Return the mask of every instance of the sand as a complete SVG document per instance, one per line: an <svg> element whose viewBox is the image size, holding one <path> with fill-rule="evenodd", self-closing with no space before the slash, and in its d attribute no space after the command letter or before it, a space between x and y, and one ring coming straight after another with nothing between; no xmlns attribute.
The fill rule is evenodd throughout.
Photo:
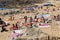
<svg viewBox="0 0 60 40"><path fill-rule="evenodd" d="M50 35L50 36L57 36L57 37L60 37L60 28L56 26L56 24L54 24L55 22L51 24L54 24L54 25L48 28L40 28L43 32L47 33L48 35ZM9 30L8 32L3 32L2 33L0 32L0 40L10 40L10 37L11 37L11 31L10 31L10 28L13 26L11 25L6 28ZM56 7L49 7L49 9L50 11L49 12L51 15L57 15L58 13L60 13L60 10L57 10L58 6L60 6L56 1L54 2L54 1L51 0L51 2L54 2L53 4L55 4L56 5ZM21 16L21 17L25 16L25 15L34 17L34 14L31 13L25 13L25 14L17 14L17 15L15 15L16 18L15 19L15 20L10 22L12 24L16 23L20 19L18 19L19 16ZM38 11L39 13L47 13L47 11L44 11L44 9L46 9L46 7L43 7L43 9L39 9L39 11ZM8 18L9 18L9 16L4 16L4 17L2 17L4 21L7 21ZM10 12L9 10L4 10L4 11L2 11L0 10L0 13L6 13L6 12ZM55 8L56 9L56 11L52 11L53 8ZM1 28L0 28L0 31L1 31ZM24 19L23 22L24 22ZM56 2L56 3L55 2ZM39 5L39 4L38 4ZM25 11L25 10L24 10Z"/></svg>

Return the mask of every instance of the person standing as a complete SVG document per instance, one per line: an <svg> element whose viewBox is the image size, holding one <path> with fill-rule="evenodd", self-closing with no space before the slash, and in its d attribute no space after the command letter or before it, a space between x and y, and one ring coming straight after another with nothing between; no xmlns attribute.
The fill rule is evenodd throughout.
<svg viewBox="0 0 60 40"><path fill-rule="evenodd" d="M27 20L27 16L24 16L25 22L26 24Z"/></svg>
<svg viewBox="0 0 60 40"><path fill-rule="evenodd" d="M30 24L32 28L32 23L33 19L34 18L30 17Z"/></svg>
<svg viewBox="0 0 60 40"><path fill-rule="evenodd" d="M37 15L35 15L34 19L38 18L37 17Z"/></svg>

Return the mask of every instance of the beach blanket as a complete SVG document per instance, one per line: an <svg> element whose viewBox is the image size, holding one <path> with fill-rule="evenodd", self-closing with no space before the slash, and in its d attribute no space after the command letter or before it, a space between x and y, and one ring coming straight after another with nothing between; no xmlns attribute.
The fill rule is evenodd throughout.
<svg viewBox="0 0 60 40"><path fill-rule="evenodd" d="M46 28L51 26L49 25L47 26L38 26L41 28Z"/></svg>
<svg viewBox="0 0 60 40"><path fill-rule="evenodd" d="M42 16L46 19L48 19L50 16L50 14L42 14Z"/></svg>
<svg viewBox="0 0 60 40"><path fill-rule="evenodd" d="M42 5L44 6L53 6L53 4L49 3L47 4Z"/></svg>
<svg viewBox="0 0 60 40"><path fill-rule="evenodd" d="M12 32L11 37L11 39L15 39L16 37L21 36L23 35L22 30L14 30L15 32L16 33Z"/></svg>
<svg viewBox="0 0 60 40"><path fill-rule="evenodd" d="M18 34L22 34L23 32L23 30L13 30Z"/></svg>
<svg viewBox="0 0 60 40"><path fill-rule="evenodd" d="M39 27L50 27L50 25L49 24L41 23Z"/></svg>

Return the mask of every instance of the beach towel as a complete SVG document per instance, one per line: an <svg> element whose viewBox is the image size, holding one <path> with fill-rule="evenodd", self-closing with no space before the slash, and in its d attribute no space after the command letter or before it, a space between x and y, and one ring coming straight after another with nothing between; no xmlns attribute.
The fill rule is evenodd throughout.
<svg viewBox="0 0 60 40"><path fill-rule="evenodd" d="M47 26L38 26L41 28L46 28L51 26L49 25Z"/></svg>
<svg viewBox="0 0 60 40"><path fill-rule="evenodd" d="M53 4L49 3L47 4L42 5L44 6L53 6Z"/></svg>
<svg viewBox="0 0 60 40"><path fill-rule="evenodd" d="M43 14L42 16L46 19L48 19L50 16L50 14Z"/></svg>
<svg viewBox="0 0 60 40"><path fill-rule="evenodd" d="M18 34L20 34L24 31L20 30L15 30L15 32Z"/></svg>
<svg viewBox="0 0 60 40"><path fill-rule="evenodd" d="M37 18L41 18L42 16L43 15L39 14L38 13Z"/></svg>
<svg viewBox="0 0 60 40"><path fill-rule="evenodd" d="M16 37L21 36L23 35L22 30L14 30L15 32L16 33L12 32L11 37L11 39L15 39Z"/></svg>
<svg viewBox="0 0 60 40"><path fill-rule="evenodd" d="M41 27L50 27L50 25L45 23L41 23L40 26Z"/></svg>
<svg viewBox="0 0 60 40"><path fill-rule="evenodd" d="M42 23L39 25L44 26L48 26L48 24Z"/></svg>
<svg viewBox="0 0 60 40"><path fill-rule="evenodd" d="M14 39L19 35L17 33L13 33L12 31L11 38L11 39L15 38Z"/></svg>

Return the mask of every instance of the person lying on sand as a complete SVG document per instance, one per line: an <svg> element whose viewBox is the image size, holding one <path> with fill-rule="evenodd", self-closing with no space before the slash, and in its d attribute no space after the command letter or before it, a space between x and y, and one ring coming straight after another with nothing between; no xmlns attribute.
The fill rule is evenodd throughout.
<svg viewBox="0 0 60 40"><path fill-rule="evenodd" d="M2 28L1 32L7 31L6 32L9 30L6 30L5 25L6 27L6 23L0 18L0 24Z"/></svg>

